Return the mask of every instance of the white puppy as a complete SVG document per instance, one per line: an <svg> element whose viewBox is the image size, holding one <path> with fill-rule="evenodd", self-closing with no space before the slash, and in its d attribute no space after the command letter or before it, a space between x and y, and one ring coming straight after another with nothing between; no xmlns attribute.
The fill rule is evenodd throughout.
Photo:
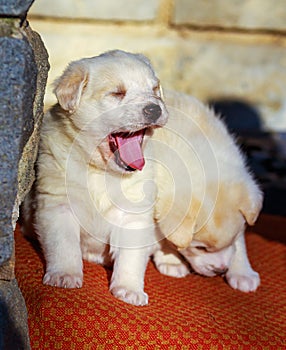
<svg viewBox="0 0 286 350"><path fill-rule="evenodd" d="M116 297L134 305L146 305L149 299L144 290L144 275L149 256L155 251L154 260L161 273L179 277L189 273L188 267L178 252L161 239L161 234L177 247L197 272L208 276L225 273L230 285L244 291L255 290L259 283L259 276L252 269L248 261L244 241L245 220L252 225L261 207L262 195L246 169L242 156L220 120L209 110L194 99L178 94L168 94L167 103L171 112L171 120L164 129L160 129L167 121L168 114L162 99L159 81L155 75L148 59L143 56L117 51L112 51L99 56L72 62L55 84L55 92L58 102L44 117L41 135L36 186L35 211L36 230L46 259L46 271L42 282L49 285L70 288L81 287L83 282L82 259L104 264L114 263L110 289ZM158 223L161 232L155 229ZM30 205L27 199L26 208Z"/></svg>
<svg viewBox="0 0 286 350"><path fill-rule="evenodd" d="M155 253L154 260L158 268L162 273L178 277L186 275L189 271L186 263L179 258L178 251L183 255L197 273L207 276L224 275L231 287L247 292L256 290L260 282L258 273L252 269L247 256L244 238L245 223L254 224L262 205L262 194L246 167L243 156L221 120L208 108L193 98L182 94L169 93L164 96L169 112L169 121L165 127L156 131L155 138L158 142L159 146L153 149L159 152L157 156L158 162L157 180L158 190L158 199L156 205L156 218L163 235L178 249L176 253L166 246L166 242L162 242L162 249Z"/></svg>
<svg viewBox="0 0 286 350"><path fill-rule="evenodd" d="M167 120L167 112L161 97L159 81L154 72L148 59L142 55L123 52L118 50L105 53L99 56L72 62L56 82L54 91L59 102L48 111L44 118L41 133L36 190L35 226L46 260L46 271L42 282L48 285L70 288L81 287L83 282L82 258L99 263L107 263L114 259L114 269L110 285L111 292L118 298L135 305L145 305L149 299L144 291L144 273L155 235L153 205L155 197L155 187L147 182L154 177L152 163L145 156L153 151L148 149L147 141L154 129L165 124Z"/></svg>

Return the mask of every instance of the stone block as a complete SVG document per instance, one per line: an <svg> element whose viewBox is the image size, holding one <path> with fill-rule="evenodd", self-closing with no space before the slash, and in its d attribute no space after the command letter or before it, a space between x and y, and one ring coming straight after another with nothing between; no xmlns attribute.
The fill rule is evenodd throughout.
<svg viewBox="0 0 286 350"><path fill-rule="evenodd" d="M0 16L5 17L25 17L25 16L28 11L28 10L34 1L35 0L0 0Z"/></svg>
<svg viewBox="0 0 286 350"><path fill-rule="evenodd" d="M48 60L48 54L39 34L33 31L26 21L21 30L24 36L26 36L30 44L34 54L37 71L36 86L36 94L33 103L33 113L32 117L34 126L31 134L23 149L19 163L18 170L18 190L12 217L13 226L15 225L19 215L19 206L30 189L35 179L35 169L34 165L37 157L38 145L40 134L40 130L43 114L43 103L49 68L50 68Z"/></svg>
<svg viewBox="0 0 286 350"><path fill-rule="evenodd" d="M33 181L33 170L39 136L39 128L43 112L43 98L48 70L47 53L39 36L30 29L25 19L26 12L33 1L0 1L0 51L0 160L1 164L0 171L0 182L1 186L0 203L0 349L11 350L29 350L30 347L25 303L14 277L15 258L14 253L14 237L13 233L18 215L20 204Z"/></svg>
<svg viewBox="0 0 286 350"><path fill-rule="evenodd" d="M163 74L169 86L173 85L179 90L189 93L206 102L210 101L231 100L247 103L255 109L261 120L261 127L266 131L286 131L286 102L285 98L286 70L286 48L285 43L277 46L277 42L264 41L255 37L246 38L243 36L230 40L231 36L205 38L192 36L181 41L173 52L173 57L167 59L173 62L172 74L166 63L163 67Z"/></svg>
<svg viewBox="0 0 286 350"><path fill-rule="evenodd" d="M229 28L253 29L276 30L286 30L286 21L285 0L278 0L274 2L267 0L241 0L237 1L215 0L210 1L206 0L196 1L198 0L175 0L174 15L172 20L174 24L183 24L201 26Z"/></svg>
<svg viewBox="0 0 286 350"><path fill-rule="evenodd" d="M0 85L0 159L1 163L0 174L1 189L0 198L1 207L0 212L0 244L1 248L0 261L0 265L11 256L13 244L13 227L11 217L16 199L18 188L18 164L21 157L22 150L29 137L32 132L34 124L33 115L33 102L36 90L36 79L37 71L33 51L26 37L0 36L0 81L5 83Z"/></svg>
<svg viewBox="0 0 286 350"><path fill-rule="evenodd" d="M1 189L0 198L1 205L0 210L0 266L10 258L13 246L13 231L18 218L19 206L25 195L30 188L34 178L34 163L36 158L39 135L39 130L43 113L43 99L49 66L47 53L38 34L32 31L26 21L20 27L18 19L2 19L0 23L0 81L5 83L0 84L0 159L1 163L0 174Z"/></svg>
<svg viewBox="0 0 286 350"><path fill-rule="evenodd" d="M70 18L79 18L105 20L124 20L141 21L152 20L156 17L160 1L158 0L132 0L134 1L126 0L107 0L103 1L85 0L81 1L73 0L49 0L48 6L46 0L37 0L32 7L30 11L30 15Z"/></svg>

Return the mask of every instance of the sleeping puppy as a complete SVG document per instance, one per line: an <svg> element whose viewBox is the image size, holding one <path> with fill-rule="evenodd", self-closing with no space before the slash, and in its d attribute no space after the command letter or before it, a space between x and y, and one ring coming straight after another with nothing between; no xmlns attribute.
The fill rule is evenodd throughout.
<svg viewBox="0 0 286 350"><path fill-rule="evenodd" d="M144 273L155 235L153 204L155 197L155 186L148 186L148 181L154 177L152 164L149 160L152 151L148 147L148 140L152 135L154 129L165 124L167 120L167 111L161 97L160 84L147 58L139 54L132 54L117 50L94 57L72 62L56 82L54 91L59 102L44 115L37 168L35 226L42 247L46 262L46 268L43 283L48 285L69 288L80 288L83 282L83 271L82 258L107 265L112 259L114 266L110 287L111 292L118 298L128 303L139 305L147 305L148 298L144 290Z"/></svg>
<svg viewBox="0 0 286 350"><path fill-rule="evenodd" d="M156 131L155 138L161 146L154 148L160 152L157 156L159 161L157 174L158 198L156 204L156 220L161 231L167 240L161 242L161 249L154 254L154 261L160 272L171 276L182 277L189 273L189 269L186 263L180 257L179 253L186 259L196 273L206 276L225 275L226 279L231 287L245 292L255 291L260 283L259 275L251 267L247 255L244 237L245 223L253 225L256 220L262 205L262 193L247 169L243 156L221 120L209 109L192 97L177 93L169 93L164 95L169 112L169 121L165 127ZM167 241L177 248L175 253L171 246L167 245Z"/></svg>

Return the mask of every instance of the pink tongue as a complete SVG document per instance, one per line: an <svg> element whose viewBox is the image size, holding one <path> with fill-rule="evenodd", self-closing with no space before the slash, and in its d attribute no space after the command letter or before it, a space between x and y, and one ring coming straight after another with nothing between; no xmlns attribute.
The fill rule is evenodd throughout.
<svg viewBox="0 0 286 350"><path fill-rule="evenodd" d="M141 130L129 136L123 134L119 134L115 135L115 137L120 156L121 160L129 166L134 169L142 170L144 166L145 162L141 147L142 139L143 141L144 131Z"/></svg>

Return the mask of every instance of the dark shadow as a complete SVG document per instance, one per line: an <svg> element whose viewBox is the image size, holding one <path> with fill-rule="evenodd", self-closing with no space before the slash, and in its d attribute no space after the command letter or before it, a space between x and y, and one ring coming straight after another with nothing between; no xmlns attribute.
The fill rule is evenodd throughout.
<svg viewBox="0 0 286 350"><path fill-rule="evenodd" d="M235 100L214 100L209 102L210 106L214 109L216 113L222 117L231 133L237 137L237 142L246 156L248 165L251 170L260 184L265 196L262 212L275 215L286 216L286 161L285 153L283 154L275 138L275 134L263 130L260 116L258 112L254 107L243 101Z"/></svg>
<svg viewBox="0 0 286 350"><path fill-rule="evenodd" d="M37 253L43 264L44 268L46 264L42 250L35 229L35 218L36 202L35 197L36 193L35 188L35 182L34 182L30 191L25 199L21 205L19 209L19 217L17 223L17 227L22 235L23 235ZM27 201L27 203L24 202Z"/></svg>
<svg viewBox="0 0 286 350"><path fill-rule="evenodd" d="M39 257L43 265L44 270L46 268L46 264L43 252L40 244L37 238L37 236L34 229L32 225L29 227L31 227L31 231L26 231L25 235L22 231L24 225L21 217L20 217L17 222L17 228L18 234L23 235L24 237L32 247Z"/></svg>
<svg viewBox="0 0 286 350"><path fill-rule="evenodd" d="M23 335L24 329L23 327L20 331L20 327L21 325L18 319L19 323L17 328L15 321L11 316L13 310L9 309L0 290L0 350L27 350L27 339L22 338L29 335Z"/></svg>
<svg viewBox="0 0 286 350"><path fill-rule="evenodd" d="M286 236L285 232L286 222L286 217L284 217L276 215L275 216L266 214L265 213L262 215L260 215L254 227L249 227L249 231L257 233L267 239L273 241L275 241L286 244Z"/></svg>
<svg viewBox="0 0 286 350"><path fill-rule="evenodd" d="M220 100L216 101L210 101L210 104L217 114L221 115L226 123L230 132L247 133L261 131L262 129L261 121L258 113L253 107L249 105L244 102L236 100Z"/></svg>

